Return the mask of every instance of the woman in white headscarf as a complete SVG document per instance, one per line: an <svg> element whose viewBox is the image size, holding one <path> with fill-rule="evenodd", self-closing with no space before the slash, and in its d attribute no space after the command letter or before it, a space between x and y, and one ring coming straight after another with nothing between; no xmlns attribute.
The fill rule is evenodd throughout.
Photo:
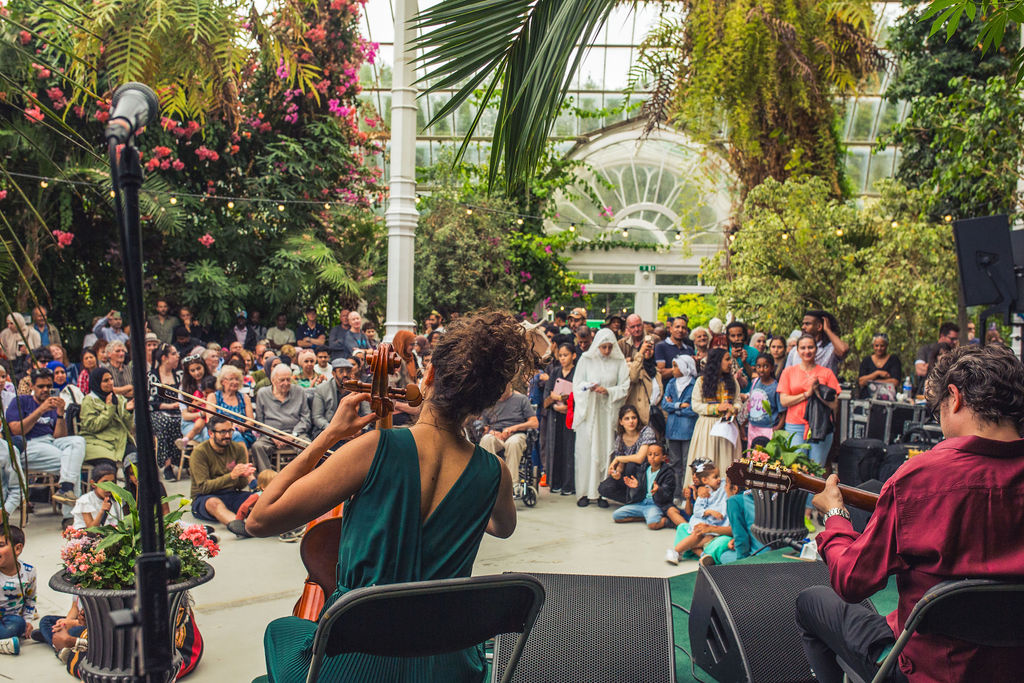
<svg viewBox="0 0 1024 683"><path fill-rule="evenodd" d="M580 496L577 503L581 508L589 505L591 499L597 499L599 507L607 507L608 503L598 496L598 486L604 477L609 463L619 408L623 405L629 389L629 370L613 332L606 328L598 331L591 346L582 356L577 364L573 382L575 389L573 395L574 404L573 429L576 433L575 450L575 479L576 491Z"/></svg>
<svg viewBox="0 0 1024 683"><path fill-rule="evenodd" d="M41 345L40 336L38 332L27 325L22 315L16 312L11 312L6 319L7 327L0 332L0 344L7 358L13 360L17 355L17 343L24 340L29 350L33 351Z"/></svg>
<svg viewBox="0 0 1024 683"><path fill-rule="evenodd" d="M683 471L686 465L695 426L698 416L692 406L692 396L697 375L697 367L694 357L679 355L672 362L680 375L666 382L665 395L660 405L667 416L666 435L668 442L668 465L676 472L676 489L673 496L677 506L681 508L685 502L682 498L682 488L685 477Z"/></svg>

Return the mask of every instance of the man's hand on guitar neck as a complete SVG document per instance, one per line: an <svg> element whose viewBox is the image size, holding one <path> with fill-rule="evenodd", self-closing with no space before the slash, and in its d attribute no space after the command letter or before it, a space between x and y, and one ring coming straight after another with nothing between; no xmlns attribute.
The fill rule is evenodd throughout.
<svg viewBox="0 0 1024 683"><path fill-rule="evenodd" d="M813 496L812 500L813 506L823 513L827 513L831 508L837 508L846 509L841 492L839 488L839 480L837 474L832 474L827 478L824 490Z"/></svg>

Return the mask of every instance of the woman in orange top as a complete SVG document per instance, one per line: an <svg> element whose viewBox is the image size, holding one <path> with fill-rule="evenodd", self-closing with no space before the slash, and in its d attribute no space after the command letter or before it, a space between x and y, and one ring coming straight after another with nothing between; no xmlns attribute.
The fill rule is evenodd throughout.
<svg viewBox="0 0 1024 683"><path fill-rule="evenodd" d="M808 400L820 384L833 388L837 393L836 399L826 403L834 412L838 406L838 393L840 389L837 378L830 369L815 362L815 355L817 347L814 337L805 333L797 340L797 353L801 360L800 364L791 366L784 370L778 384L779 397L783 407L787 408L784 430L793 434L793 444L798 445L806 442L805 436L808 425L806 418L806 411ZM820 465L824 465L833 441L833 435L831 432L824 440L811 444L809 455L812 460Z"/></svg>

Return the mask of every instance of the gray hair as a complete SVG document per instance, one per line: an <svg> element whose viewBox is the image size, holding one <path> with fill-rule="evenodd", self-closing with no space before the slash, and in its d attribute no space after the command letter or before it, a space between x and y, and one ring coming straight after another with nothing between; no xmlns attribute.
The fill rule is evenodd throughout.
<svg viewBox="0 0 1024 683"><path fill-rule="evenodd" d="M280 374L287 374L291 379L292 375L292 371L290 367L286 364L282 362L274 367L271 373L271 379Z"/></svg>
<svg viewBox="0 0 1024 683"><path fill-rule="evenodd" d="M232 365L224 365L220 370L217 376L216 388L219 390L223 390L223 381L232 377L242 380L244 375L240 369Z"/></svg>
<svg viewBox="0 0 1024 683"><path fill-rule="evenodd" d="M123 349L127 354L127 347L122 341L118 340L113 341L109 342L106 348L108 353L113 351L118 348Z"/></svg>

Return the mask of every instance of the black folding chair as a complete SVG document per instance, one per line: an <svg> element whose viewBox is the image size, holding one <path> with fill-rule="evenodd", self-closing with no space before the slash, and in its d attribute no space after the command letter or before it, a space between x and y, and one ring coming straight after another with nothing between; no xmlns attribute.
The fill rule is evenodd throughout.
<svg viewBox="0 0 1024 683"><path fill-rule="evenodd" d="M520 633L511 660L501 680L506 683L510 680L529 634L545 599L545 591L540 581L529 575L512 573L496 575L373 586L351 590L334 603L320 619L315 636L307 683L316 683L324 658L345 653L358 653L395 657L420 657L449 653L477 645L502 633Z"/></svg>
<svg viewBox="0 0 1024 683"><path fill-rule="evenodd" d="M888 680L891 671L897 664L900 653L915 633L939 635L986 647L1024 647L1024 583L979 579L966 579L939 583L926 592L913 608L903 630L873 678L871 683L881 683ZM849 680L859 682L860 678L852 673L852 668L839 661Z"/></svg>

